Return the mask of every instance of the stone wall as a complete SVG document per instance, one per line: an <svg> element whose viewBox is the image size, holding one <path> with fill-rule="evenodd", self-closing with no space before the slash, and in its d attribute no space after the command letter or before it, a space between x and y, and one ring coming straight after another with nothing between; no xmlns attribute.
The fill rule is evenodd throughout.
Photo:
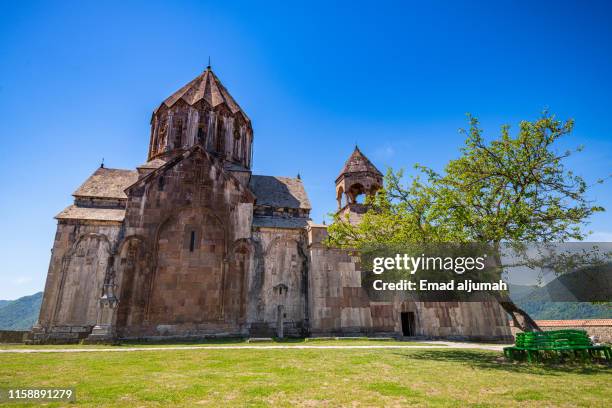
<svg viewBox="0 0 612 408"><path fill-rule="evenodd" d="M400 337L404 335L402 328L402 313L411 314L414 322L410 335L414 337L485 341L511 341L511 335L505 313L497 302L422 302L398 297L390 301L375 301L370 299L362 286L362 275L359 256L356 252L326 247L323 243L326 236L326 226L310 224L307 230L310 262L309 267L309 294L311 334L315 336L338 335L390 335Z"/></svg>
<svg viewBox="0 0 612 408"><path fill-rule="evenodd" d="M494 300L490 302L415 302L416 306L417 330L418 335L429 338L480 341L511 341L511 335L505 313L499 304Z"/></svg>
<svg viewBox="0 0 612 408"><path fill-rule="evenodd" d="M358 264L358 258L351 256L350 252L338 249L330 249L319 246L311 246L309 251L310 257L309 295L311 307L310 314L311 334L316 335L352 335L367 334L372 332L373 325L369 302L367 295L361 287L361 274Z"/></svg>
<svg viewBox="0 0 612 408"><path fill-rule="evenodd" d="M306 293L307 287L308 263L304 248L305 244L305 237L303 229L257 228L253 237L256 249L255 256L257 260L257 265L249 279L249 311L248 315L251 334L255 336L301 336L307 333L307 300Z"/></svg>
<svg viewBox="0 0 612 408"><path fill-rule="evenodd" d="M41 340L50 337L72 340L77 340L87 334L96 323L99 301L105 276L112 261L112 253L118 241L121 228L120 223L88 221L69 221L61 220L58 224L38 322L34 327L34 331Z"/></svg>
<svg viewBox="0 0 612 408"><path fill-rule="evenodd" d="M18 331L4 330L0 330L0 343L23 343L26 336L30 333L27 331Z"/></svg>
<svg viewBox="0 0 612 408"><path fill-rule="evenodd" d="M118 333L125 337L158 336L196 336L212 334L232 335L246 333L246 278L252 263L251 233L250 229L254 198L249 190L222 168L222 161L197 147L178 156L159 169L145 176L129 189L125 223L125 246L128 241L139 242L132 252L122 249L117 270L117 280L120 303L117 322Z"/></svg>

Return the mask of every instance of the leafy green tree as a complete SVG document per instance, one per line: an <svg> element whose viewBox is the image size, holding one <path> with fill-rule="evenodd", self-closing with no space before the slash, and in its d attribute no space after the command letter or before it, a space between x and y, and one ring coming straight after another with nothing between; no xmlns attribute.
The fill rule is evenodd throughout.
<svg viewBox="0 0 612 408"><path fill-rule="evenodd" d="M494 246L520 244L526 242L560 242L585 239L583 228L590 215L605 210L586 199L588 184L566 167L566 159L581 148L557 153L554 143L572 133L574 124L573 120L560 121L545 111L537 121L521 121L517 136L510 135L509 126L503 126L499 137L487 143L476 117L468 116L470 128L462 131L466 138L460 157L449 162L441 174L420 164L415 166L422 173L404 186L402 172L387 171L384 188L375 196L367 199L370 210L365 214L361 223L354 225L336 216L329 228L328 244L342 247L361 248L371 244L396 244L404 242L454 242L483 242ZM514 304L508 296L498 298L500 304L511 316L516 325L527 331L540 330L529 315Z"/></svg>

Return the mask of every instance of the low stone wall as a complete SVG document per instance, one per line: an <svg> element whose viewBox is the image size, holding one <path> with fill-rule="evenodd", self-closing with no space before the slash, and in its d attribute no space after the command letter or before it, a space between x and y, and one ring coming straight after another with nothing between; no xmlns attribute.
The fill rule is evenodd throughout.
<svg viewBox="0 0 612 408"><path fill-rule="evenodd" d="M612 343L612 319L586 319L582 320L536 320L536 322L541 329L545 331L553 330L574 329L584 330L591 336L595 336L598 342L607 343ZM513 336L522 331L510 322L512 334Z"/></svg>
<svg viewBox="0 0 612 408"><path fill-rule="evenodd" d="M26 331L18 331L4 330L0 330L0 343L23 343L25 339L26 334L30 332Z"/></svg>
<svg viewBox="0 0 612 408"><path fill-rule="evenodd" d="M92 332L92 326L56 326L48 330L44 328L34 328L26 340L26 343L31 344L71 344L78 343L87 337Z"/></svg>

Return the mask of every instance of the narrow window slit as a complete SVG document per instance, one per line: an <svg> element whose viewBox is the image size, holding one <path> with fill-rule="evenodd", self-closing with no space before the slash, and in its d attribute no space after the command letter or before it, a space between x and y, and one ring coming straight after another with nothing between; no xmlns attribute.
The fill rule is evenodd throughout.
<svg viewBox="0 0 612 408"><path fill-rule="evenodd" d="M193 252L195 248L195 231L191 231L190 238L190 244L189 248L190 252Z"/></svg>

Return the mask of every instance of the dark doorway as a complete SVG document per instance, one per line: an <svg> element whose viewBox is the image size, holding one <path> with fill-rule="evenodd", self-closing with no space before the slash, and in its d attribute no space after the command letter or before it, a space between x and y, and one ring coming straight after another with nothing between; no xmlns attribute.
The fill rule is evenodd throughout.
<svg viewBox="0 0 612 408"><path fill-rule="evenodd" d="M402 332L403 336L415 336L415 316L414 312L402 312L401 314Z"/></svg>

